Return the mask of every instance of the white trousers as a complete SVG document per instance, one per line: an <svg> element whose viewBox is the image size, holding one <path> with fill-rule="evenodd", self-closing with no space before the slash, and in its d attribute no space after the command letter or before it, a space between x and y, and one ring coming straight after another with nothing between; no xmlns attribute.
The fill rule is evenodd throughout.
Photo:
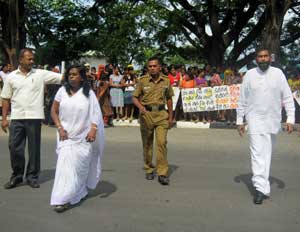
<svg viewBox="0 0 300 232"><path fill-rule="evenodd" d="M252 174L253 172L252 182L255 189L259 191L268 196L270 195L270 184L269 179L271 160L272 153L272 149L275 143L275 134L250 134L250 146L251 162Z"/></svg>

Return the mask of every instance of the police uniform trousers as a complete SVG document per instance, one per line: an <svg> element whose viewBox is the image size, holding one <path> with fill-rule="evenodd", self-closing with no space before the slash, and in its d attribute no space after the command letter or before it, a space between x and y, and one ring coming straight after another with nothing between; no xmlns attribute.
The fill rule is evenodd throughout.
<svg viewBox="0 0 300 232"><path fill-rule="evenodd" d="M26 137L28 141L28 150L29 158L26 170L26 180L33 180L38 179L39 174L40 170L40 154L41 132L41 119L27 119L25 120L11 120L9 131L9 149L10 153L11 165L13 172L11 178L19 178L23 177L25 168L25 155Z"/></svg>
<svg viewBox="0 0 300 232"><path fill-rule="evenodd" d="M270 184L269 179L271 160L272 152L275 142L275 134L249 134L250 140L249 139L250 145L251 162L252 174L253 172L252 182L255 189L259 191L268 196L270 195Z"/></svg>
<svg viewBox="0 0 300 232"><path fill-rule="evenodd" d="M148 112L144 114L140 115L140 126L143 148L144 164L144 168L148 174L155 170L153 163L152 165L154 135L155 133L155 142L156 164L156 171L157 175L161 176L168 176L167 146L167 135L169 127L168 117L168 113L164 110L160 111L154 112Z"/></svg>

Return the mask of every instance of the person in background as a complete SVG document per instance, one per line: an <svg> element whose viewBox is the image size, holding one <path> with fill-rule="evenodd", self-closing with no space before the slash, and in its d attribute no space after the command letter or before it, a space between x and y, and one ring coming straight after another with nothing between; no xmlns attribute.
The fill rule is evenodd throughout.
<svg viewBox="0 0 300 232"><path fill-rule="evenodd" d="M180 83L180 75L181 74L177 73L175 66L176 65L170 65L168 68L168 77L170 81L171 85L171 86L176 87L178 87Z"/></svg>
<svg viewBox="0 0 300 232"><path fill-rule="evenodd" d="M220 86L222 85L222 81L218 72L217 71L217 70L214 66L211 70L212 72L212 76L210 80L210 85L211 87ZM210 117L212 121L213 122L215 122L219 117L220 121L224 122L226 121L225 114L225 110L220 110L218 111L212 111L208 113L210 113Z"/></svg>
<svg viewBox="0 0 300 232"><path fill-rule="evenodd" d="M103 117L104 124L104 128L105 127L113 126L110 119L113 118L113 112L111 104L111 100L109 86L109 79L107 74L108 74L105 70L105 66L103 65L99 65L98 68L97 78L96 91L96 95L99 102Z"/></svg>
<svg viewBox="0 0 300 232"><path fill-rule="evenodd" d="M134 69L132 65L128 65L127 70L128 70L128 74L123 76L123 84L125 88L124 96L124 100L125 108L124 116L122 119L123 121L128 119L129 117L129 122L132 122L133 120L134 108L132 97L133 92L134 92L137 79L135 73L134 74Z"/></svg>
<svg viewBox="0 0 300 232"><path fill-rule="evenodd" d="M0 71L0 95L1 95L2 90L4 83L5 82L7 77L10 72L9 68L9 64L3 64L2 66L1 64ZM0 113L2 116L2 100L0 96Z"/></svg>
<svg viewBox="0 0 300 232"><path fill-rule="evenodd" d="M112 107L113 107L116 114L116 120L119 121L122 116L123 112L124 102L124 96L123 89L124 85L123 81L123 77L120 73L119 67L118 66L114 66L113 70L113 74L111 74L109 78L110 80L110 91L111 101Z"/></svg>
<svg viewBox="0 0 300 232"><path fill-rule="evenodd" d="M200 89L206 87L208 87L207 80L206 82L205 75L205 71L200 69L199 72L198 76L195 79L195 88L199 88ZM201 123L206 123L207 112L206 111L204 112L195 113L198 115L197 119L203 122Z"/></svg>
<svg viewBox="0 0 300 232"><path fill-rule="evenodd" d="M195 82L193 72L192 74L191 70L187 72L184 79L182 80L180 88L181 87L183 89L194 88L195 86ZM195 113L185 112L184 115L184 120L186 121L191 120L195 121L197 116L196 115Z"/></svg>

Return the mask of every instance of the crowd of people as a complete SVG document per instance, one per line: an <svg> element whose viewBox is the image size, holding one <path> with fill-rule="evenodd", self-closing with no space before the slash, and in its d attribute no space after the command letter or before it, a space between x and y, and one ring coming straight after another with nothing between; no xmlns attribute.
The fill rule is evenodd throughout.
<svg viewBox="0 0 300 232"><path fill-rule="evenodd" d="M105 127L113 126L113 120L120 121L127 121L131 123L133 119L138 118L138 111L132 101L132 94L136 88L137 83L142 76L146 74L146 68L139 72L134 70L133 66L129 65L121 70L120 66L110 64L104 65L100 64L98 68L85 64L88 78L93 89L99 101L103 116ZM169 65L162 64L161 72L169 78L172 87L177 87L181 89L192 88L201 88L228 85L241 84L242 82L244 73L233 68L211 67L210 65L202 66L189 66L188 68L184 65ZM191 121L195 123L200 122L205 123L223 122L229 124L234 125L236 120L236 110L232 109L215 111L208 111L192 113L185 113L183 109L181 97L180 95L173 114L173 125L178 121ZM300 90L300 71L295 68L287 74L289 84L292 91ZM50 85L46 97L46 108L50 109L56 89ZM296 123L300 123L300 117L299 106L295 99L296 111ZM50 119L50 117L45 116Z"/></svg>
<svg viewBox="0 0 300 232"><path fill-rule="evenodd" d="M51 204L57 212L62 212L72 205L81 201L88 193L88 189L94 189L100 180L101 172L101 159L104 147L104 128L112 124L112 119L132 121L137 108L139 114L140 126L143 147L144 165L147 180L153 180L157 174L159 184L169 185L167 153L167 132L176 121L180 119L206 122L223 121L236 122L239 134L243 136L247 122L250 141L251 162L253 175L252 181L255 189L254 204L261 204L270 194L269 171L274 140L281 127L282 107L286 109L286 125L288 133L292 133L294 122L299 123L299 103L300 77L299 70L295 69L288 81L282 70L271 66L271 58L269 50L265 48L258 48L256 55L257 68L251 69L244 75L233 69L211 68L208 64L202 69L196 66L186 67L182 65L163 65L158 57L153 57L148 60L146 72L136 73L132 65L128 65L121 73L119 65L99 65L98 70L88 64L81 66L70 66L63 76L55 67L51 71L34 68L34 52L30 49L24 49L20 52L18 69L12 71L10 66L5 64L1 68L1 82L5 84L2 93L2 121L1 126L4 132L9 131L9 147L12 171L10 179L3 187L10 190L23 182L25 167L25 148L27 139L29 158L25 175L28 185L33 188L39 188L41 131L41 123L47 113L51 112L51 119L58 131L56 152L58 156L54 184L51 197ZM215 111L187 114L183 113L180 98L175 108L173 106L174 87L183 88L202 88L234 84L241 84L241 92L236 114L229 110ZM153 139L155 133L156 163L152 163L154 146ZM50 123L50 117L46 118L46 123ZM10 122L8 116L11 107Z"/></svg>

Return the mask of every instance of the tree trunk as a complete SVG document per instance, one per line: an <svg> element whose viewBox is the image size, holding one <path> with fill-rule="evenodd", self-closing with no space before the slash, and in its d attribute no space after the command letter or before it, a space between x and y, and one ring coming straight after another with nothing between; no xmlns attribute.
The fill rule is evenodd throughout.
<svg viewBox="0 0 300 232"><path fill-rule="evenodd" d="M24 0L9 0L1 3L1 14L2 38L0 38L0 45L4 54L7 58L9 62L15 67L17 66L17 56L20 50L25 47L25 41L24 18Z"/></svg>
<svg viewBox="0 0 300 232"><path fill-rule="evenodd" d="M223 66L224 58L225 48L223 45L223 41L217 37L215 37L213 36L208 42L208 44L205 50L205 57L207 58L208 64L209 64L213 67ZM220 36L219 38L221 38Z"/></svg>
<svg viewBox="0 0 300 232"><path fill-rule="evenodd" d="M280 62L280 36L284 17L287 11L292 3L290 0L285 0L281 1L275 0L267 0L266 3L266 23L265 28L263 32L262 39L262 45L270 49L271 53L275 54L275 61L276 63Z"/></svg>

